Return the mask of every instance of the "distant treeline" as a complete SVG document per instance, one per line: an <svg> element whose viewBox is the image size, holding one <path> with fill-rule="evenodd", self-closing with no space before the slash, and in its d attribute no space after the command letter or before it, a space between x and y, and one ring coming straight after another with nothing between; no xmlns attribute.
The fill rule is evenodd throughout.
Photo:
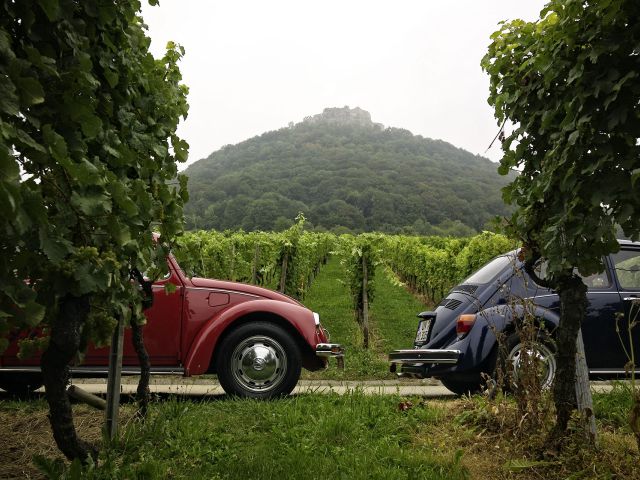
<svg viewBox="0 0 640 480"><path fill-rule="evenodd" d="M298 213L302 211L308 220L307 227L317 231L331 231L335 233L375 231L389 233L466 236L482 231L493 217L509 214L501 198L500 188L510 179L498 175L495 164L447 143L412 135L410 131L373 125L342 125L303 122L277 131L269 132L236 145L225 147L188 168L190 200L185 209L188 229L232 229L281 231L289 227Z"/></svg>

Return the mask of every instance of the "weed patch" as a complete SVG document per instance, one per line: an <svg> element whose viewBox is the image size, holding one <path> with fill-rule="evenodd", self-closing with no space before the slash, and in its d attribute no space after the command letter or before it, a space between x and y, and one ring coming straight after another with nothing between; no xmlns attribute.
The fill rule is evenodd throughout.
<svg viewBox="0 0 640 480"><path fill-rule="evenodd" d="M520 414L517 401L510 397L500 396L494 401L481 396L458 400L445 414L449 415L444 421L450 428L436 429L428 428L421 433L421 441L431 448L440 449L453 445L463 451L462 464L468 468L471 478L532 480L536 479L603 479L618 478L623 479L640 478L640 466L637 461L638 455L628 424L621 424L618 415L598 417L598 410L606 406L613 407L615 411L622 411L627 400L622 392L612 394L596 394L596 417L598 421L599 444L596 449L589 444L578 418L573 418L570 433L560 451L553 450L546 444L547 434L553 423L552 414L536 429L529 428L526 419Z"/></svg>

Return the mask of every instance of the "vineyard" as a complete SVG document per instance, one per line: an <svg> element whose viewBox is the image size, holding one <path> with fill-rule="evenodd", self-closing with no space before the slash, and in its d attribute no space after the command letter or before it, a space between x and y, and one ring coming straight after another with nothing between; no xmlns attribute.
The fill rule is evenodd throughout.
<svg viewBox="0 0 640 480"><path fill-rule="evenodd" d="M286 231L277 233L255 232L250 233L205 231L190 232L181 237L174 251L180 264L188 275L236 281L254 284L280 291L298 299L302 299L320 268L327 260L336 242L336 237L332 234L303 232L304 221L302 219Z"/></svg>
<svg viewBox="0 0 640 480"><path fill-rule="evenodd" d="M336 235L328 233L315 233L304 231L304 218L300 218L296 224L284 232L236 232L198 231L185 233L174 248L174 253L188 275L215 278L250 283L273 289L302 300L323 266L332 257L338 257L343 267L341 282L348 286L353 314L362 332L362 345L366 349L369 343L369 311L376 294L376 271L382 266L425 304L436 305L449 289L492 258L515 247L514 243L502 235L486 232L470 238L435 237L422 237L368 233L359 235Z"/></svg>

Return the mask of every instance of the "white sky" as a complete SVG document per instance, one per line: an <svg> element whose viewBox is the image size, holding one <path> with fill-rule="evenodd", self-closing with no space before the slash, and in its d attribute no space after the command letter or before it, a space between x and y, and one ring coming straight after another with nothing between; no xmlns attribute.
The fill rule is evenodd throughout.
<svg viewBox="0 0 640 480"><path fill-rule="evenodd" d="M187 51L180 65L185 84L189 86L190 113L178 131L190 144L189 163L205 157L226 144L235 144L264 132L285 127L291 121L298 123L306 116L317 114L327 107L357 106L370 112L373 121L389 126L408 129L415 134L443 140L496 161L501 157L498 143L484 153L499 129L487 102L489 81L479 65L499 21L515 19L535 20L546 2L542 0L365 0L160 0L160 6L151 7L143 0L143 18L148 25L154 56L161 56L168 40L181 44Z"/></svg>

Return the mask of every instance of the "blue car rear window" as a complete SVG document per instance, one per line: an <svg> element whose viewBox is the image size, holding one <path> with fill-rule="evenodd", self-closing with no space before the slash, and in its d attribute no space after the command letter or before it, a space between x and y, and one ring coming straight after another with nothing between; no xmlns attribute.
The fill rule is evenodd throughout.
<svg viewBox="0 0 640 480"><path fill-rule="evenodd" d="M486 284L492 280L508 266L512 264L516 260L511 256L506 255L495 258L480 269L467 278L463 283L478 284Z"/></svg>

